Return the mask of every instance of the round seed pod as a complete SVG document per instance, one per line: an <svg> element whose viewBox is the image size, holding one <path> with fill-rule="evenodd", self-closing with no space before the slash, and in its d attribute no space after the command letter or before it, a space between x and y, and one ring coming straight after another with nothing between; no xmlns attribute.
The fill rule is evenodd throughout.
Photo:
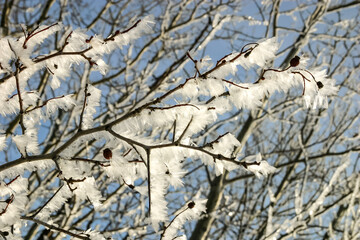
<svg viewBox="0 0 360 240"><path fill-rule="evenodd" d="M108 160L112 158L112 151L108 148L107 148L103 150L103 154L104 158Z"/></svg>
<svg viewBox="0 0 360 240"><path fill-rule="evenodd" d="M299 65L300 61L300 57L296 56L290 60L290 65L291 67L295 67Z"/></svg>

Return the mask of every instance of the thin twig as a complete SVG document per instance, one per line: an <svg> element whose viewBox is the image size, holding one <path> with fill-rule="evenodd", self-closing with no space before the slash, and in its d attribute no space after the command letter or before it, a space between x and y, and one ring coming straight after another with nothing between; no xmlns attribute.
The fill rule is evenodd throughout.
<svg viewBox="0 0 360 240"><path fill-rule="evenodd" d="M190 125L193 119L193 116L192 116L189 122L184 130L181 135L175 143L178 144L176 143L180 143L180 142L184 136Z"/></svg>
<svg viewBox="0 0 360 240"><path fill-rule="evenodd" d="M64 233L72 237L85 240L89 240L91 239L87 236L82 236L78 234L76 234L72 232L56 226L52 225L40 220L36 219L32 217L24 216L22 216L21 219L26 220L32 221L36 223L44 226L52 230L56 230L56 231Z"/></svg>
<svg viewBox="0 0 360 240"><path fill-rule="evenodd" d="M52 58L55 57L65 55L79 55L85 57L89 62L89 60L84 54L92 49L94 47L90 46L82 51L72 52L63 52L64 47L66 46L66 41L62 48L58 51L52 54L47 55L43 57L37 56L39 57L35 57L32 61L35 63L38 63ZM115 40L115 36L129 32L131 30L137 26L141 21L141 19L129 28L121 32L122 31L117 31L111 36L105 39L104 40L105 43L109 41L113 41ZM7 80L13 76L10 74L0 79L0 84L5 82ZM30 38L39 33L48 29L52 26L57 24L54 24L50 26L39 31L34 34L30 34L31 36ZM27 66L22 66L19 72L20 74L23 70L27 69ZM66 37L69 38L71 34L71 33ZM26 44L26 42L23 43ZM24 40L27 41L29 40Z"/></svg>
<svg viewBox="0 0 360 240"><path fill-rule="evenodd" d="M57 99L60 99L65 97L65 95L61 95L63 96L54 97L47 100L43 102L43 104L36 106L28 110L24 110L26 111L24 113L26 114L39 108L41 108L45 106L45 105L49 103L49 101Z"/></svg>
<svg viewBox="0 0 360 240"><path fill-rule="evenodd" d="M150 150L148 149L146 149L147 159L147 173L148 177L147 175L148 187L148 200L149 206L149 210L148 213L150 218L151 216L151 180L150 163Z"/></svg>
<svg viewBox="0 0 360 240"><path fill-rule="evenodd" d="M24 42L23 44L23 48L25 49L27 48L26 43L34 36L49 29L54 26L58 25L58 23L54 23L56 24L53 24L45 28L38 31L39 32L34 33L34 31L33 31L26 37Z"/></svg>
<svg viewBox="0 0 360 240"><path fill-rule="evenodd" d="M10 181L11 182L6 183L6 186L8 186L18 179L20 176L21 175L17 175L15 178Z"/></svg>
<svg viewBox="0 0 360 240"><path fill-rule="evenodd" d="M31 216L33 219L43 208L44 210L44 208L56 195L62 188L64 185L65 184L62 184L53 195L49 198L47 202L42 206L32 215Z"/></svg>
<svg viewBox="0 0 360 240"><path fill-rule="evenodd" d="M162 234L161 235L160 240L163 239L163 238L165 235L166 230L168 229L178 216L190 208L188 207L186 207L186 208L179 212L171 221L167 226L164 226L164 229Z"/></svg>
<svg viewBox="0 0 360 240"><path fill-rule="evenodd" d="M244 87L234 83L228 80L224 79L221 80L225 82L226 82L240 88L245 89L250 89L248 87Z"/></svg>
<svg viewBox="0 0 360 240"><path fill-rule="evenodd" d="M84 98L82 110L80 116L80 120L78 130L78 132L82 131L82 127L83 117L86 105L88 93L88 83L86 83L84 91Z"/></svg>
<svg viewBox="0 0 360 240"><path fill-rule="evenodd" d="M189 52L189 50L186 54L194 64L194 66L198 75L201 76L201 74L197 66L197 62L199 61L193 59Z"/></svg>
<svg viewBox="0 0 360 240"><path fill-rule="evenodd" d="M176 120L175 118L174 122L173 126L174 125L173 131L172 142L174 143L175 142L176 128Z"/></svg>
<svg viewBox="0 0 360 240"><path fill-rule="evenodd" d="M165 110L174 108L179 107L190 106L196 108L198 110L200 110L200 108L192 104L185 103L183 104L179 104L171 106L163 107L148 107L148 109L153 110Z"/></svg>

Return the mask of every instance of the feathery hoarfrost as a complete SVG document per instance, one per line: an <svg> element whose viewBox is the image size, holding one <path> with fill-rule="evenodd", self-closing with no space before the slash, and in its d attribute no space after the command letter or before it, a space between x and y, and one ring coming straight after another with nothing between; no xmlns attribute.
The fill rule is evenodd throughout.
<svg viewBox="0 0 360 240"><path fill-rule="evenodd" d="M57 191L52 193L53 195L48 196L53 198L51 198L51 199L45 206L36 216L43 221L48 221L52 213L58 210L59 210L66 201L68 199L73 196L73 195L69 188L66 184L63 185L59 187L61 188ZM47 200L49 199L44 199Z"/></svg>
<svg viewBox="0 0 360 240"><path fill-rule="evenodd" d="M22 155L22 156L26 156L27 153L33 154L37 154L39 153L38 142L37 134L37 130L33 128L29 128L31 129L27 129L26 133L23 135L17 135L12 137L12 139L16 145L19 151Z"/></svg>
<svg viewBox="0 0 360 240"><path fill-rule="evenodd" d="M178 231L181 230L186 222L189 221L199 218L201 214L206 212L206 205L207 199L194 199L188 203L182 208L181 208L174 214L175 216L167 226L168 226L165 230L162 238L163 240L180 239L186 239L186 235L178 235Z"/></svg>
<svg viewBox="0 0 360 240"><path fill-rule="evenodd" d="M61 110L67 111L77 104L76 103L72 97L72 95L66 95L61 97L48 100L48 101L46 105L46 111L45 113L48 118L58 111L58 109L63 109Z"/></svg>
<svg viewBox="0 0 360 240"><path fill-rule="evenodd" d="M13 178L17 176L17 175L21 175L25 173L26 172L30 172L38 170L50 169L54 167L54 162L50 159L45 159L47 160L32 161L26 162L7 169L0 172L0 180L2 180L6 178Z"/></svg>
<svg viewBox="0 0 360 240"><path fill-rule="evenodd" d="M137 166L133 163L129 163L128 161L115 151L112 152L114 152L113 156L110 161L110 166L105 167L105 171L107 175L108 176L109 176L111 180L117 180L120 182L124 181L127 185L134 185L134 182L137 178L136 174L137 170Z"/></svg>
<svg viewBox="0 0 360 240"><path fill-rule="evenodd" d="M81 200L89 200L97 211L101 207L101 203L102 197L101 193L97 188L95 180L93 176L88 175L92 173L89 165L85 163L77 162L69 162L63 159L61 161L57 161L62 171L61 178L67 183L67 187Z"/></svg>
<svg viewBox="0 0 360 240"><path fill-rule="evenodd" d="M25 211L28 200L27 196L28 192L27 191L28 179L18 176L7 184L0 180L0 198L5 200L0 202L0 218L0 229L2 230L20 221L20 215Z"/></svg>
<svg viewBox="0 0 360 240"><path fill-rule="evenodd" d="M82 121L82 129L87 129L92 127L93 125L93 117L96 112L96 107L100 106L101 90L100 90L93 86L89 84L88 83L83 92L82 93L80 98L82 102L83 101L85 101L85 106L84 105L79 103L77 107L81 109L84 108L84 111ZM86 92L87 96L85 97L84 95Z"/></svg>
<svg viewBox="0 0 360 240"><path fill-rule="evenodd" d="M254 156L254 155L246 157L243 161L247 163L247 170L253 173L259 178L260 178L263 176L267 177L270 174L275 173L277 169L274 167L268 164L268 162L264 160L262 160L262 157L260 153L258 153L258 154Z"/></svg>
<svg viewBox="0 0 360 240"><path fill-rule="evenodd" d="M166 194L170 186L176 188L183 186L182 179L187 172L182 168L186 158L200 159L203 163L214 168L217 175L243 166L258 177L267 176L277 170L261 158L261 154L245 157L243 165L237 161L238 156L234 156L241 144L232 133L227 133L201 147L190 141L192 137L217 120L221 115L234 108L254 110L263 105L263 98L279 91L286 92L294 87L303 86L303 93L306 106L315 108L327 105L327 97L337 92L334 81L326 78L325 71L316 70L306 71L303 60L300 65L283 70L275 69L264 69L257 84L245 84L224 78L230 75L236 75L239 66L247 70L251 67L264 68L268 62L274 58L279 46L275 38L247 44L245 51L230 54L214 65L208 55L197 62L192 59L197 71L196 77L190 78L164 100L160 103L149 106L111 128L116 133L135 142L128 142L122 138L113 140L110 131L82 136L78 138L58 153L58 159L30 161L0 172L0 180L23 174L26 170L31 171L54 167L54 160L60 173L59 177L63 184L50 197L50 201L37 213L37 217L45 221L49 219L51 213L60 209L66 200L74 195L81 201L89 200L97 211L102 207L102 195L97 186L90 163L72 160L75 153L88 141L101 139L113 144L113 154L102 167L110 180L122 183L141 194L143 198L150 198L150 221L155 231L160 231L160 223L168 223L163 233L163 239L174 239L186 221L198 218L206 209L204 199L194 199L176 212L169 222ZM144 33L149 33L154 22L153 17L147 17L136 22L128 29L122 32L117 31L106 38L98 36L89 36L81 29L68 29L59 42L58 50L42 56L32 56L35 47L40 44L53 33L62 29L62 25L58 23L48 26L42 26L18 39L8 37L0 39L0 48L3 52L0 56L0 74L9 75L8 79L0 83L1 100L0 115L5 116L17 114L22 110L22 133L11 137L23 157L39 154L38 138L39 124L44 120L56 115L59 110L67 111L76 106L75 112L79 115L79 130L92 129L96 108L100 106L101 90L89 84L82 88L78 94L57 96L43 101L36 90L29 89L28 81L33 74L45 67L51 76L50 87L55 91L69 77L72 65L86 63L105 76L109 68L103 59L104 55L137 39ZM27 178L17 177L9 185L0 182L0 198L11 199L10 203L0 202L0 209L7 209L0 217L0 229L6 228L19 221L27 203ZM164 141L150 132L156 132L156 128L174 129ZM100 233L90 229L84 233L92 239L106 239ZM230 19L220 19L217 15L213 23L217 28ZM134 186L137 179L147 179L149 186ZM0 151L6 147L6 137L0 134ZM321 197L311 209L316 210L325 196ZM14 72L14 61L21 65ZM188 35L176 41L186 41ZM165 21L161 29L165 32L166 26ZM124 149L131 150L124 155ZM149 163L145 162L146 157L150 158ZM299 195L296 204L299 208ZM195 55L194 51L189 53L190 56ZM140 148L142 144L150 147ZM21 106L19 103L21 93Z"/></svg>
<svg viewBox="0 0 360 240"><path fill-rule="evenodd" d="M101 203L102 197L101 192L98 190L94 177L85 177L87 178L83 181L75 182L73 185L74 189L75 187L74 194L81 200L89 200L92 204L94 206L95 210L97 210L101 207Z"/></svg>
<svg viewBox="0 0 360 240"><path fill-rule="evenodd" d="M221 155L222 155L229 158L233 157L232 155L237 148L241 146L241 144L232 133L226 133L210 144L211 145L205 149L215 154L221 153ZM228 161L216 159L216 160L212 159L212 160L208 159L208 161L203 162L208 165L216 167L215 168L215 172L217 176L221 174L223 174L224 169L229 171L239 167L234 163Z"/></svg>
<svg viewBox="0 0 360 240"><path fill-rule="evenodd" d="M94 230L89 229L85 232L83 233L87 235L88 235L90 239L91 240L105 240L106 238L101 234L99 232Z"/></svg>
<svg viewBox="0 0 360 240"><path fill-rule="evenodd" d="M6 140L6 136L0 135L0 151L1 151L7 147Z"/></svg>

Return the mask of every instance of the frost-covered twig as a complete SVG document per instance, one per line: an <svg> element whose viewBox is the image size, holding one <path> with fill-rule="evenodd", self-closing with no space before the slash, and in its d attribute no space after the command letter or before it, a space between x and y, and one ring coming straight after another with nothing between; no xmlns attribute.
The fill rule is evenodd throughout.
<svg viewBox="0 0 360 240"><path fill-rule="evenodd" d="M178 107L182 107L189 106L193 107L199 110L200 110L196 105L192 104L189 104L186 103L182 104L178 104L170 106L164 107L148 107L148 109L153 110L165 110L174 108Z"/></svg>
<svg viewBox="0 0 360 240"><path fill-rule="evenodd" d="M78 132L82 131L82 127L83 117L85 109L87 102L87 98L89 93L88 92L88 84L86 84L84 90L84 97L83 104L80 116L78 131L80 131Z"/></svg>
<svg viewBox="0 0 360 240"><path fill-rule="evenodd" d="M40 63L55 57L67 55L79 55L83 57L88 61L94 63L91 59L92 58L88 58L85 54L86 53L93 49L93 46L90 46L80 51L76 51L68 52L64 51L64 47L65 48L67 44L67 40L71 37L72 31L67 37L67 38L64 44L60 50L54 53L46 55L47 56L40 56L36 57L31 61L34 63ZM109 41L114 41L116 36L127 33L128 32L136 27L141 21L141 19L140 18L137 22L127 29L123 31L121 31L117 30L114 34L103 40L104 42L105 43ZM32 37L40 32L43 32L50 29L50 28L59 24L56 23L35 33L36 34L30 34L27 38L29 39L24 42L24 46L26 47L26 42ZM0 84L4 83L7 80L13 76L10 74L0 79ZM21 68L19 68L19 74L21 73L29 67L26 66L21 66Z"/></svg>
<svg viewBox="0 0 360 240"><path fill-rule="evenodd" d="M163 239L163 238L165 235L167 229L173 224L177 217L178 217L184 212L190 208L188 207L187 207L184 209L174 216L174 217L170 222L168 225L164 226L164 229L162 234L161 235L160 240Z"/></svg>
<svg viewBox="0 0 360 240"><path fill-rule="evenodd" d="M179 144L183 138L193 120L193 115L183 131L179 138L176 140L174 144Z"/></svg>
<svg viewBox="0 0 360 240"><path fill-rule="evenodd" d="M72 237L85 240L90 240L90 238L86 236L82 236L79 234L77 234L63 228L58 227L45 222L35 218L26 216L22 216L21 219L26 220L32 221L38 224L42 225L47 228L53 230L63 233L64 233Z"/></svg>
<svg viewBox="0 0 360 240"><path fill-rule="evenodd" d="M0 216L6 213L8 208L13 201L15 196L13 195L15 194L11 194L9 198L6 200L5 201L7 204L4 209L0 212Z"/></svg>
<svg viewBox="0 0 360 240"><path fill-rule="evenodd" d="M194 60L192 56L190 55L189 50L186 54L189 58L194 64L194 65L196 72L200 77L201 75L201 74L198 68L197 64L197 60ZM195 76L196 78L196 73Z"/></svg>
<svg viewBox="0 0 360 240"><path fill-rule="evenodd" d="M35 32L38 28L38 27L33 30L33 31L28 33L26 37L25 35L25 39L24 42L22 46L25 50L27 47L26 45L29 40L36 35L40 33L48 30L53 27L58 25L58 23L55 23L51 25L40 30L36 32Z"/></svg>
<svg viewBox="0 0 360 240"><path fill-rule="evenodd" d="M23 105L23 100L21 94L20 83L19 78L20 66L19 59L11 44L10 43L9 39L8 42L9 47L17 59L16 58L15 65L15 73L11 74L14 75L16 82L16 86L20 110L20 125L22 130L22 134L25 134L26 129L24 124L24 120L23 116L24 112Z"/></svg>
<svg viewBox="0 0 360 240"><path fill-rule="evenodd" d="M146 157L147 167L146 165L147 169L147 175L148 191L148 205L149 203L148 213L149 217L150 217L152 213L151 212L151 171L150 166L151 168L150 159L150 150L148 149L146 149Z"/></svg>
<svg viewBox="0 0 360 240"><path fill-rule="evenodd" d="M34 218L37 214L41 212L41 210L43 210L49 203L57 194L62 188L64 185L63 183L56 191L48 200L45 204L44 204L38 209L37 210L35 213L30 216L30 217Z"/></svg>
<svg viewBox="0 0 360 240"><path fill-rule="evenodd" d="M63 98L67 96L63 95L61 96L59 96L48 99L45 101L40 105L36 106L32 108L26 109L24 113L26 114L27 113L31 112L35 110L43 107L47 105L50 101Z"/></svg>

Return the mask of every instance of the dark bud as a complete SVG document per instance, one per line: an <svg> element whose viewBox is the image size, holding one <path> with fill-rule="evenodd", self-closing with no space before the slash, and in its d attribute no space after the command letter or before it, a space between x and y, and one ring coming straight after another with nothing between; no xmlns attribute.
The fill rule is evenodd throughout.
<svg viewBox="0 0 360 240"><path fill-rule="evenodd" d="M56 64L54 64L54 68L57 69L58 69L58 65Z"/></svg>
<svg viewBox="0 0 360 240"><path fill-rule="evenodd" d="M127 186L132 189L136 188L135 187L134 185L130 184Z"/></svg>
<svg viewBox="0 0 360 240"><path fill-rule="evenodd" d="M189 209L190 209L194 208L195 204L195 203L196 202L192 201L187 204L189 205L187 205Z"/></svg>
<svg viewBox="0 0 360 240"><path fill-rule="evenodd" d="M168 170L164 173L169 174L170 174L169 170Z"/></svg>
<svg viewBox="0 0 360 240"><path fill-rule="evenodd" d="M244 56L245 58L249 57L249 56L251 53L251 51L249 51L245 53Z"/></svg>
<svg viewBox="0 0 360 240"><path fill-rule="evenodd" d="M0 235L7 236L10 234L8 232L4 232L0 231Z"/></svg>
<svg viewBox="0 0 360 240"><path fill-rule="evenodd" d="M322 82L320 81L316 82L316 83L319 89L323 88L324 86Z"/></svg>
<svg viewBox="0 0 360 240"><path fill-rule="evenodd" d="M119 35L120 33L119 29L118 31L117 29L114 34L115 35Z"/></svg>
<svg viewBox="0 0 360 240"><path fill-rule="evenodd" d="M103 150L103 154L104 158L108 160L112 158L112 151L108 148L107 148Z"/></svg>
<svg viewBox="0 0 360 240"><path fill-rule="evenodd" d="M295 67L299 65L300 61L300 57L296 56L290 60L290 65L291 67Z"/></svg>
<svg viewBox="0 0 360 240"><path fill-rule="evenodd" d="M4 201L8 204L10 204L12 202L12 198L9 198Z"/></svg>
<svg viewBox="0 0 360 240"><path fill-rule="evenodd" d="M90 43L91 39L92 41L93 36L89 37L91 38L85 40L86 43Z"/></svg>
<svg viewBox="0 0 360 240"><path fill-rule="evenodd" d="M91 93L87 93L87 96L91 96Z"/></svg>

